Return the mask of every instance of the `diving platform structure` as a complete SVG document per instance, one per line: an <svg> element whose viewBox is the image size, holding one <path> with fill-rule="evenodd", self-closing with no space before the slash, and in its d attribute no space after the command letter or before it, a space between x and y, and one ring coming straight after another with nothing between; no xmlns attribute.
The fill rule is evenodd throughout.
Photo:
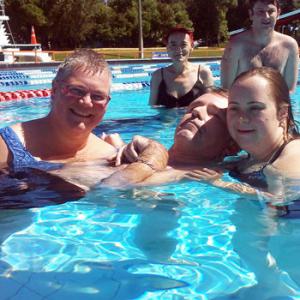
<svg viewBox="0 0 300 300"><path fill-rule="evenodd" d="M35 43L37 44L16 44L11 31L9 24L9 17L5 13L5 7L4 0L0 0L0 62L8 63L12 63L16 62L20 60L28 62L50 62L51 58L47 52L42 52L41 44Z"/></svg>

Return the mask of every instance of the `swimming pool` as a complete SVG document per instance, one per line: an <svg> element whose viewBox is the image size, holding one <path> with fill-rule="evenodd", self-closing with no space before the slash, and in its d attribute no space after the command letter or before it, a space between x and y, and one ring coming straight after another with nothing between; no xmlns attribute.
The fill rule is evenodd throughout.
<svg viewBox="0 0 300 300"><path fill-rule="evenodd" d="M1 209L0 232L1 249L0 258L0 274L1 299L115 299L119 300L136 299L267 299L300 299L300 266L298 255L300 248L300 220L273 219L266 214L258 202L238 196L198 182L186 182L154 187L146 187L123 191L114 191L97 188L78 201L72 201L57 205L17 210ZM127 142L134 134L141 134L159 140L168 147L172 144L174 129L184 110L170 111L166 114L148 107L149 86L133 90L115 90L104 122L95 129L98 134L104 131L110 133L119 132ZM48 112L49 99L41 98L22 101L0 103L0 120L1 126L38 117ZM300 120L300 110L296 99L300 98L300 86L293 97L297 119ZM114 78L114 83L131 84L134 79ZM136 80L147 81L147 75ZM131 73L127 69L124 74Z"/></svg>

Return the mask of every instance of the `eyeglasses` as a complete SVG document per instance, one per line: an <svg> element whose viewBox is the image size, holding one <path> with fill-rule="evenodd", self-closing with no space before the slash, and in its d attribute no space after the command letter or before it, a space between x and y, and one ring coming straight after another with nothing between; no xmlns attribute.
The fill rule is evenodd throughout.
<svg viewBox="0 0 300 300"><path fill-rule="evenodd" d="M110 96L99 92L100 93L94 92L96 93L93 93L83 87L75 85L69 84L63 84L61 88L61 92L66 96L73 97L79 99L86 97L86 95L88 95L89 94L92 101L98 103L109 102L111 98Z"/></svg>

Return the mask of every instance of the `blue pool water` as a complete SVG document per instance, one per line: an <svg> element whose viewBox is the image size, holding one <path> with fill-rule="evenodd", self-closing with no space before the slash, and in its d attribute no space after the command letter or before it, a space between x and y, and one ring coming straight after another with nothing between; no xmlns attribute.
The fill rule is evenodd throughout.
<svg viewBox="0 0 300 300"><path fill-rule="evenodd" d="M62 204L29 209L0 209L0 241L1 245L0 260L0 299L59 299L88 299L114 300L145 299L181 300L198 299L271 299L300 299L300 263L298 258L300 250L300 220L275 219L267 215L259 202L222 191L203 183L186 182L153 187L136 188L126 191L113 191L96 188L78 201L70 201ZM111 103L104 121L96 129L97 134L118 132L128 142L136 133L159 140L168 147L172 144L174 130L183 110L172 111L165 113L148 107L149 86L142 89L113 91ZM49 99L42 98L15 102L0 103L0 127L47 114ZM300 120L300 109L297 101L300 97L300 86L293 98L297 119ZM133 82L130 77L123 80L114 77L114 83ZM149 77L133 79L147 81Z"/></svg>

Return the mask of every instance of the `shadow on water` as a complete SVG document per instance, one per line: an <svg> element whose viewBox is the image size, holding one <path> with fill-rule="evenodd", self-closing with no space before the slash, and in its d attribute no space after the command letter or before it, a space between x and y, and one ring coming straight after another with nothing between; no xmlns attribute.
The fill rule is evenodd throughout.
<svg viewBox="0 0 300 300"><path fill-rule="evenodd" d="M31 169L29 168L21 172L12 173L6 170L1 171L0 176L1 185L0 196L0 209L19 209L41 207L50 205L61 204L66 202L80 199L85 196L85 191L79 187L69 182L68 182L57 176L37 169Z"/></svg>
<svg viewBox="0 0 300 300"><path fill-rule="evenodd" d="M236 294L232 296L232 299L287 299L294 299L300 296L299 291L300 275L298 262L299 244L297 236L299 236L300 224L299 220L296 220L277 217L269 211L262 208L261 204L256 201L251 201L246 198L241 198L236 202L235 213L230 217L236 229L232 242L235 250L242 260L255 275L257 284L253 286L240 289Z"/></svg>
<svg viewBox="0 0 300 300"><path fill-rule="evenodd" d="M132 242L149 260L159 262L170 262L179 240L170 234L179 227L178 222L181 216L181 209L184 204L179 201L174 193L160 192L145 188L136 188L125 190L106 190L99 188L94 190L89 202L96 202L98 206L102 206L104 210L109 207L113 209L114 214L123 215L134 215L139 217L138 221L135 225L133 231L133 237Z"/></svg>
<svg viewBox="0 0 300 300"><path fill-rule="evenodd" d="M0 276L0 282L7 287L2 292L6 300L13 296L17 297L26 290L39 295L41 299L78 299L90 299L107 300L111 299L118 300L125 300L136 299L145 293L184 287L189 285L183 281L177 280L159 275L139 273L135 274L130 271L140 267L149 263L149 261L135 259L131 260L97 263L99 262L77 262L67 268L68 270L61 272L38 272L16 271L10 271L10 277ZM8 269L4 264L3 269Z"/></svg>
<svg viewBox="0 0 300 300"><path fill-rule="evenodd" d="M120 190L106 190L99 187L95 189L85 197L83 202L88 201L86 205L90 205L95 209L92 222L112 222L97 214L101 212L110 211L115 217L125 215L139 215L139 222L129 225L133 230L133 235L129 242L139 248L144 254L147 259L133 259L122 257L115 261L96 261L98 256L86 260L76 259L62 266L63 270L47 271L43 269L34 270L35 255L31 257L33 270L12 270L12 266L0 260L0 286L5 286L4 292L4 299L16 298L21 300L21 295L26 292L28 296L33 295L38 295L38 299L103 299L125 300L136 299L148 292L156 292L187 287L189 283L167 276L161 275L159 270L165 266L171 266L175 263L169 259L175 248L178 241L168 236L169 232L175 229L178 225L179 214L178 210L182 204L177 201L174 193L163 193L142 189ZM101 233L98 240L105 244L105 236L101 238ZM22 211L30 213L30 210L10 210L14 212ZM111 243L111 233L107 232L108 238ZM149 275L149 266L153 269ZM81 202L74 202L75 206ZM61 223L57 219L56 224ZM49 250L44 249L45 253Z"/></svg>

